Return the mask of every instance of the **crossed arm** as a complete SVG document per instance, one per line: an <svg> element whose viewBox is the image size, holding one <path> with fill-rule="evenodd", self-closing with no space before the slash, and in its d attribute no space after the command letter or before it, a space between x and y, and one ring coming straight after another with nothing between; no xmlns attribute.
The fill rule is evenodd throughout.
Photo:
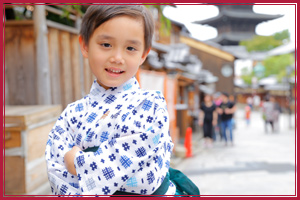
<svg viewBox="0 0 300 200"><path fill-rule="evenodd" d="M65 165L67 169L71 174L76 175L77 173L76 174L76 169L74 163L75 156L77 152L81 151L81 149L75 145L72 149L65 154L64 159Z"/></svg>

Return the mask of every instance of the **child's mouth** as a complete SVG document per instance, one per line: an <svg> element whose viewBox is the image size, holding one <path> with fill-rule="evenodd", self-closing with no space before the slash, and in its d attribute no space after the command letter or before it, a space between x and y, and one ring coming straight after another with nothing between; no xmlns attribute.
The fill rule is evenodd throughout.
<svg viewBox="0 0 300 200"><path fill-rule="evenodd" d="M125 72L121 70L109 69L106 68L105 70L110 73L115 74L121 74Z"/></svg>

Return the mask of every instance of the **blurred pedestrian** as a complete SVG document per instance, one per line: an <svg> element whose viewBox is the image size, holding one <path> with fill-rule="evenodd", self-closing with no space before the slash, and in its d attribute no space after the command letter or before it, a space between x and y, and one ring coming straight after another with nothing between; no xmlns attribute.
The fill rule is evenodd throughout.
<svg viewBox="0 0 300 200"><path fill-rule="evenodd" d="M265 97L264 101L262 105L263 118L265 122L265 131L267 134L268 130L268 124L270 124L272 132L274 132L274 127L275 111L275 103L271 101L270 100L270 96L268 95L266 96Z"/></svg>
<svg viewBox="0 0 300 200"><path fill-rule="evenodd" d="M236 129L236 125L235 121L236 123L234 112L232 115L232 128L235 129ZM229 101L235 104L236 104L236 99L234 95L229 95Z"/></svg>
<svg viewBox="0 0 300 200"><path fill-rule="evenodd" d="M277 132L279 131L279 117L281 112L282 112L281 108L279 104L273 96L271 96L270 99L271 103L272 101L274 105L274 112L273 110L274 114L273 112L274 118L274 131Z"/></svg>
<svg viewBox="0 0 300 200"><path fill-rule="evenodd" d="M232 123L232 117L236 110L236 106L234 102L229 101L229 97L228 93L224 92L223 92L221 96L222 96L222 102L217 109L217 112L221 115L220 120L221 118L221 127L223 135L223 137L225 140L225 145L227 145L227 130L228 130L231 143L233 146L233 142Z"/></svg>
<svg viewBox="0 0 300 200"><path fill-rule="evenodd" d="M253 100L252 96L248 96L246 100L247 104L251 109L252 111L253 107Z"/></svg>
<svg viewBox="0 0 300 200"><path fill-rule="evenodd" d="M222 93L220 92L216 92L214 95L214 102L216 106L219 106L222 102L222 98L221 97Z"/></svg>
<svg viewBox="0 0 300 200"><path fill-rule="evenodd" d="M219 114L217 114L217 124L214 128L213 133L213 137L214 141L216 141L218 136L220 139L221 142L223 138L223 136L221 128L221 118L220 120L221 115ZM214 99L214 102L217 108L222 102L221 93L222 92L217 92L213 95Z"/></svg>
<svg viewBox="0 0 300 200"><path fill-rule="evenodd" d="M203 127L204 136L205 140L205 146L208 147L212 147L213 141L213 129L217 124L217 117L216 106L213 101L212 96L208 94L205 94L204 98L204 102L201 103L200 111L199 116L199 125Z"/></svg>
<svg viewBox="0 0 300 200"><path fill-rule="evenodd" d="M257 109L258 111L258 109L260 106L261 101L260 96L256 95L254 95L253 100L253 105L256 111Z"/></svg>
<svg viewBox="0 0 300 200"><path fill-rule="evenodd" d="M245 113L246 125L249 126L250 125L250 121L251 107L248 105L246 105L245 108Z"/></svg>

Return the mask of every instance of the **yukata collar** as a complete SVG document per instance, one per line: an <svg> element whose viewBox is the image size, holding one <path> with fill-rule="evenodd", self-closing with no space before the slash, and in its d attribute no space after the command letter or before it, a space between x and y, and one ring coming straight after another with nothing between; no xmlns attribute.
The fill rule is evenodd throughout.
<svg viewBox="0 0 300 200"><path fill-rule="evenodd" d="M135 77L133 77L120 86L116 87L112 87L108 89L107 90L100 85L97 81L97 79L95 79L92 85L90 92L90 94L93 99L95 98L98 99L100 95L101 96L105 94L115 94L122 93L126 91L141 89L140 88L139 84Z"/></svg>

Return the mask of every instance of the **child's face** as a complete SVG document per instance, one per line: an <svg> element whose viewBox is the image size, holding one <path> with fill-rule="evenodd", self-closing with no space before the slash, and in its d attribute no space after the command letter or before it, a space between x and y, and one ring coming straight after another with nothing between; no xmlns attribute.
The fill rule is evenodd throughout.
<svg viewBox="0 0 300 200"><path fill-rule="evenodd" d="M142 20L133 18L126 16L118 16L107 21L99 26L94 32L87 45L80 39L81 50L84 57L88 58L90 67L94 75L96 76L98 83L106 89L113 87L118 87L127 81L135 75L139 67L144 61L149 51L144 53L145 42L144 39L144 29Z"/></svg>
<svg viewBox="0 0 300 200"><path fill-rule="evenodd" d="M207 95L205 95L204 100L206 102L210 102L211 100L211 96Z"/></svg>

